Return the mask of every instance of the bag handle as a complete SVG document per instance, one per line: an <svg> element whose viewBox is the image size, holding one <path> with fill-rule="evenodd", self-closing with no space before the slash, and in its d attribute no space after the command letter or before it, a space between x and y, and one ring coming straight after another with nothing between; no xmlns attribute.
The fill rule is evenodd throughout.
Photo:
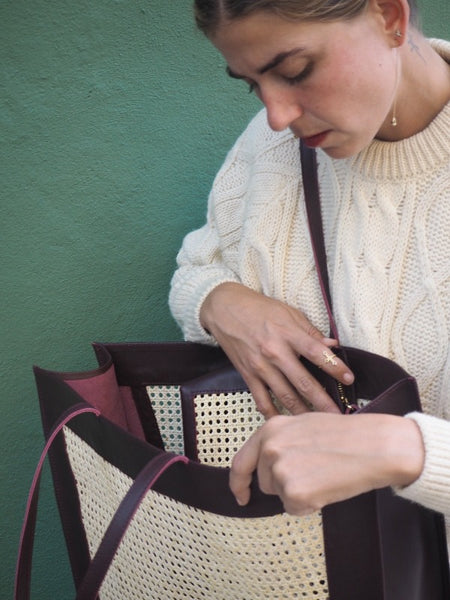
<svg viewBox="0 0 450 600"><path fill-rule="evenodd" d="M95 600L117 550L130 524L146 493L169 467L176 462L188 463L189 459L182 455L161 452L143 467L120 504L110 523L77 591L76 600ZM20 539L15 578L14 600L29 600L30 596L32 559L41 473L45 459L56 437L71 420L84 413L92 413L100 417L99 410L85 403L78 403L63 413L53 427L42 452L30 487Z"/></svg>
<svg viewBox="0 0 450 600"><path fill-rule="evenodd" d="M319 186L317 172L317 160L315 150L309 148L300 140L300 154L305 201L310 235L316 268L318 276L322 294L328 315L331 333L332 337L339 342L339 337L337 328L332 311L332 304L329 281L321 212Z"/></svg>
<svg viewBox="0 0 450 600"><path fill-rule="evenodd" d="M93 559L77 591L76 600L96 600L101 586L119 546L133 518L148 490L150 490L159 478L172 464L179 462L188 463L189 459L182 455L177 455L163 451L145 465L136 478L125 496L122 500L108 527Z"/></svg>
<svg viewBox="0 0 450 600"><path fill-rule="evenodd" d="M85 413L93 413L98 417L101 412L85 403L79 403L64 412L56 422L49 435L37 465L30 488L25 513L19 544L18 556L16 566L14 594L14 600L28 600L30 596L31 570L39 492L39 487L42 470L45 459L56 437L67 423L68 424L75 417Z"/></svg>

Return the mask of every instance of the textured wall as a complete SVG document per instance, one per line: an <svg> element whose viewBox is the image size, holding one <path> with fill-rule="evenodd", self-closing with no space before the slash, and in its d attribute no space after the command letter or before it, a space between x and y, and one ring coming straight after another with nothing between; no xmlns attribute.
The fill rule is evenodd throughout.
<svg viewBox="0 0 450 600"><path fill-rule="evenodd" d="M203 221L206 198L213 177L231 143L258 106L242 85L224 78L222 61L193 27L189 0L58 0L3 0L0 4L0 87L1 256L0 369L1 386L0 515L0 599L10 597L17 544L28 486L43 442L31 367L33 363L56 369L82 369L95 365L89 345L92 340L122 341L127 340L176 339L180 335L167 310L167 296L175 255L184 234ZM33 582L34 596L40 600L72 598L72 585L47 470L43 484ZM448 38L449 0L422 0L425 30Z"/></svg>

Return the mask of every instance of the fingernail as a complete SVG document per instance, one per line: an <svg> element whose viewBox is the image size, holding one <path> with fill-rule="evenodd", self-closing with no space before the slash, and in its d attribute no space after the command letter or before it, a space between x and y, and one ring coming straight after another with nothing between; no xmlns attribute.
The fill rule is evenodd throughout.
<svg viewBox="0 0 450 600"><path fill-rule="evenodd" d="M343 375L343 379L345 383L349 384L353 383L354 379L354 376L350 373L348 372Z"/></svg>

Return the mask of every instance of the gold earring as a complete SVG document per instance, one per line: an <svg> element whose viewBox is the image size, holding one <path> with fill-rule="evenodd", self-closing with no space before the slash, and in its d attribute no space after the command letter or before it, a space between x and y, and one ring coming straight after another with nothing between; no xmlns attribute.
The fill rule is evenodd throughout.
<svg viewBox="0 0 450 600"><path fill-rule="evenodd" d="M396 115L397 95L400 73L400 63L397 49L395 49L396 55L396 78L394 91L394 95L392 111L391 126L396 127L398 123Z"/></svg>

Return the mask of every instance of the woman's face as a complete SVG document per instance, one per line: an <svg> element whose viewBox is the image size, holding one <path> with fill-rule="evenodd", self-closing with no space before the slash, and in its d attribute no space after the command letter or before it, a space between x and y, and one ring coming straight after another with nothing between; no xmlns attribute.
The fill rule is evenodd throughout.
<svg viewBox="0 0 450 600"><path fill-rule="evenodd" d="M258 12L242 19L223 24L210 39L226 59L231 75L245 80L266 106L269 126L277 132L289 128L308 145L321 148L332 157L341 158L351 156L363 149L376 136L389 139L392 134L390 116L396 89L397 58L394 37L386 31L385 19L377 8L369 8L367 12L351 20L322 23L289 21L268 12Z"/></svg>

